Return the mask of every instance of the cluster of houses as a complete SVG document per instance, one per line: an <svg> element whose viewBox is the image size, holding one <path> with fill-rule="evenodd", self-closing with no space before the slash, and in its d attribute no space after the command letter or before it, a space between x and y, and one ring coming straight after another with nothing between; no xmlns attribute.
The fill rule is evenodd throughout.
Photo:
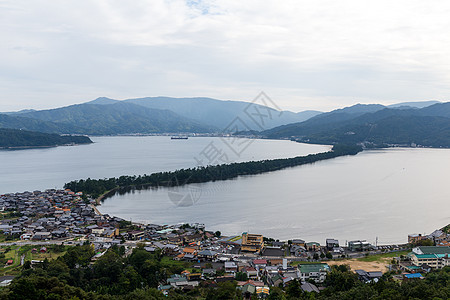
<svg viewBox="0 0 450 300"><path fill-rule="evenodd" d="M295 266L288 265L286 258L282 259L259 259L247 260L241 259L212 264L207 268L200 268L193 272L186 270L179 274L172 275L168 280L166 284L161 284L158 289L165 293L172 289L181 289L185 291L193 289L197 286L214 287L221 282L237 280L237 286L244 295L251 295L256 294L260 296L265 296L269 294L272 287L286 287L295 280L301 282L301 289L307 292L319 292L320 288L314 284L323 283L330 269L328 265L324 263L302 264Z"/></svg>
<svg viewBox="0 0 450 300"><path fill-rule="evenodd" d="M175 260L191 261L199 272L186 271L172 276L160 288L164 293L171 289L191 289L201 284L214 286L223 281L245 279L237 283L243 294L267 295L273 286L284 287L294 280L300 281L302 289L308 292L319 292L320 286L325 280L330 268L326 263L321 262L305 264L301 262L308 260L316 260L319 254L323 257L326 252L328 258L344 254L348 251L368 251L377 248L365 241L349 241L346 249L340 247L338 239L327 239L324 247L316 242L307 242L301 239L295 239L285 242L264 239L262 235L245 232L240 236L221 237L219 233L206 231L203 224L192 224L162 225L132 223L119 218L100 213L95 207L93 200L89 201L82 200L82 194L66 190L49 189L49 190L0 195L0 209L5 217L0 222L0 233L24 240L34 240L38 241L53 240L68 241L72 239L88 240L94 245L97 253L93 260L100 258L113 244L124 244L130 251L139 242L145 243L145 250L152 252L159 251ZM437 246L431 247L420 246L412 249L407 261L400 265L409 275L450 265L450 235L438 230L429 235L408 235L408 242L413 244L425 240L430 240ZM375 281L382 276L381 272L367 272L363 270L357 270L358 277L365 282ZM301 261L296 266L289 265L286 256L292 261Z"/></svg>
<svg viewBox="0 0 450 300"><path fill-rule="evenodd" d="M98 221L99 216L95 214L92 207L81 199L81 194L72 192L69 190L61 190L51 189L43 192L39 191L0 195L0 209L5 215L9 212L18 213L18 217L5 218L0 221L0 230L3 234L26 240L46 240L66 238L71 234L82 233L85 231L85 227Z"/></svg>
<svg viewBox="0 0 450 300"><path fill-rule="evenodd" d="M408 243L411 244L421 244L421 242L428 241L437 246L450 246L450 234L447 233L440 229L433 231L432 233L428 235L416 234L409 234L408 237Z"/></svg>
<svg viewBox="0 0 450 300"><path fill-rule="evenodd" d="M408 235L408 244L416 245L405 259L399 262L399 268L408 273L409 278L423 278L422 273L427 273L434 269L440 269L447 266L450 266L450 235L441 229L437 229L428 235L416 234L412 234ZM419 246L417 245L430 244L435 246Z"/></svg>

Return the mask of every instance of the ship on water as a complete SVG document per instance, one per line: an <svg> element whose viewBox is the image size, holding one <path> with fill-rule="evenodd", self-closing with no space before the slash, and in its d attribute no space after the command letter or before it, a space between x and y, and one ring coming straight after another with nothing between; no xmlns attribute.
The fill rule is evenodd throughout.
<svg viewBox="0 0 450 300"><path fill-rule="evenodd" d="M188 138L188 136L172 136L171 139L174 140L187 140Z"/></svg>

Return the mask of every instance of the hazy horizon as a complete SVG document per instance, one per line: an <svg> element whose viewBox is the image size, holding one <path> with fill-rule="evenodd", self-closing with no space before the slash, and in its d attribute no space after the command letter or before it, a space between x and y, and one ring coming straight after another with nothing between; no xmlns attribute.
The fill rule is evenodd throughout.
<svg viewBox="0 0 450 300"><path fill-rule="evenodd" d="M163 95L171 97L192 97L201 96L219 99L250 101L263 90L284 110L298 111L311 110L328 111L358 103L377 103L386 105L401 102L434 100L445 101L450 91L450 58L447 51L450 45L450 38L448 34L450 3L443 1L424 2L416 0L380 1L370 4L355 0L335 1L253 1L182 1L145 0L128 3L98 1L70 2L57 2L45 0L28 2L0 1L0 18L2 43L0 47L0 112L28 109L48 109L89 101L101 96L119 99Z"/></svg>
<svg viewBox="0 0 450 300"><path fill-rule="evenodd" d="M100 96L94 99L88 100L82 102L69 104L62 106L49 107L39 108L34 108L24 107L19 109L7 111L0 111L0 113L4 113L19 112L23 110L50 110L73 105L77 105L93 101L99 98L106 98L119 101L123 101L131 99L142 98L148 98L146 97L127 98L121 99L117 99L109 97ZM180 97L158 96L148 96L149 98L158 97L179 98L177 99L190 98L209 98L214 100L225 101L223 102L230 101L239 101L251 103L253 100L225 99L221 99L210 97L205 97L201 96L197 97ZM436 101L438 100L425 100L421 101L420 100L416 101L394 102L388 104L378 103L363 103L357 102L344 106L348 107L360 104L368 105L375 104L380 104L386 106L403 103L412 102L420 103L421 102L427 102ZM285 111L291 111L295 113L299 112L310 111L320 111L317 109L313 109L313 108L300 111L297 111L281 108ZM345 108L342 106L337 106L333 108L325 111L322 110L321 112L329 112L338 109ZM438 102L444 103L449 101L440 101Z"/></svg>

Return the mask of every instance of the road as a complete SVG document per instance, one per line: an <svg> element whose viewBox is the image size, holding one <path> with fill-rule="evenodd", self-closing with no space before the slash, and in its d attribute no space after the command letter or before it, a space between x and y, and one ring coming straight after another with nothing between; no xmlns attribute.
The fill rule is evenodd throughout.
<svg viewBox="0 0 450 300"><path fill-rule="evenodd" d="M57 241L53 240L49 241L32 241L24 240L22 241L18 241L7 243L0 243L0 246L10 246L17 245L21 246L26 245L46 245L57 244L59 245L65 242L63 241Z"/></svg>

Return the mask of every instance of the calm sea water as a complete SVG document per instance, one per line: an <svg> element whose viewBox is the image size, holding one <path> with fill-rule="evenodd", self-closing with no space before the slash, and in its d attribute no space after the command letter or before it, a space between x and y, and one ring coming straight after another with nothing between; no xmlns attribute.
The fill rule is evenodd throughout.
<svg viewBox="0 0 450 300"><path fill-rule="evenodd" d="M289 157L327 151L329 146L299 144L288 141L241 139L237 141L208 137L189 138L188 140L173 140L165 136L124 136L122 137L93 137L94 144L62 147L19 150L0 150L0 194L6 193L39 190L50 188L62 188L65 183L77 179L115 177L122 175L137 175L193 167L198 165L196 158L204 164L211 162L206 158L216 158L210 163L226 161L245 161L284 157Z"/></svg>
<svg viewBox="0 0 450 300"><path fill-rule="evenodd" d="M338 238L343 245L346 240L363 239L374 242L377 236L380 244L405 242L409 233L428 233L449 223L450 191L447 187L450 169L450 149L390 149L364 152L352 157L343 157L307 165L259 175L242 177L232 180L184 186L179 188L160 188L133 192L108 198L99 208L102 212L137 221L161 224L171 224L181 222L202 222L211 230L219 230L226 234L237 234L248 231L282 239L299 238L324 243L326 238ZM92 145L11 151L0 151L0 193L60 187L70 180L85 178L100 178L124 175L146 174L196 166L195 158L207 160L205 153L212 157L214 147L233 161L243 161L295 156L326 151L330 148L326 146L300 144L287 141L255 140L246 148L248 140L240 140L241 149L229 147L220 138L191 138L187 140L172 140L168 137L95 137ZM180 198L193 200L180 202Z"/></svg>
<svg viewBox="0 0 450 300"><path fill-rule="evenodd" d="M447 185L450 174L450 150L432 149L392 149L388 150L367 151L351 157L342 157L317 163L259 175L242 177L232 180L184 186L180 188L160 188L133 192L123 195L117 195L106 200L99 209L103 212L133 220L161 224L172 224L180 222L202 222L211 230L219 230L226 234L238 234L247 231L281 239L299 238L324 243L326 238L338 238L343 246L346 240L361 239L374 243L378 236L378 244L390 244L406 242L408 233L428 233L450 223L450 190ZM191 195L197 200L189 206L177 206L173 195Z"/></svg>

